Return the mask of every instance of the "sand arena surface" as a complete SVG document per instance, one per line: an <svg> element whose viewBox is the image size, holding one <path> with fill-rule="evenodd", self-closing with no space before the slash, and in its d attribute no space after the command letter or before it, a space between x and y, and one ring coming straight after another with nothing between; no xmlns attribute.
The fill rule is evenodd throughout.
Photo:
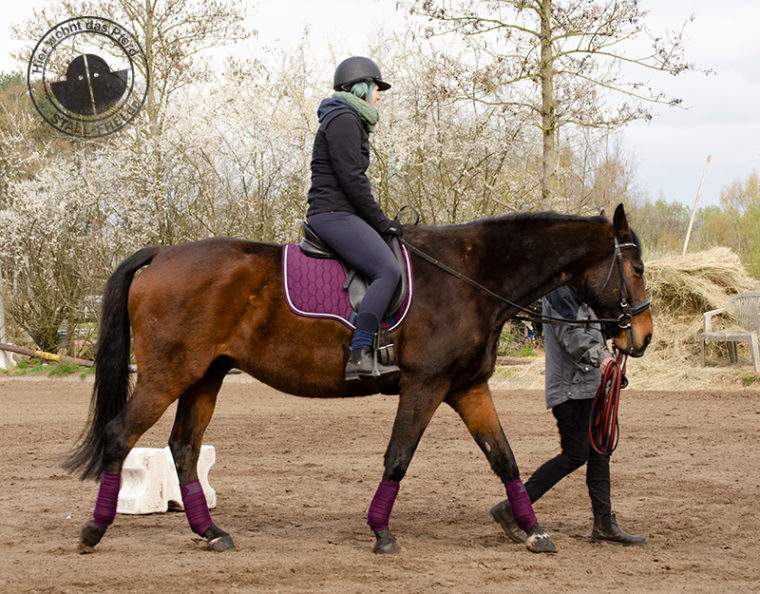
<svg viewBox="0 0 760 594"><path fill-rule="evenodd" d="M90 400L91 380L0 378L0 471L4 487L0 496L0 592L383 592L499 592L525 590L605 592L760 591L759 516L757 502L760 484L760 389L680 391L624 390L621 400L621 442L612 459L613 506L624 529L648 537L648 545L632 548L590 543L591 515L582 469L564 480L535 505L537 516L560 550L556 555L535 555L507 540L487 510L504 497L504 490L459 418L443 404L423 437L400 491L390 523L403 549L398 556L372 555L373 537L365 524L367 507L382 474L382 462L396 408L396 397L376 396L361 399L311 400L284 395L247 377L231 377L225 383L204 442L216 446L218 460L208 476L219 497L213 520L235 538L236 552L209 553L191 532L182 512L140 516L118 515L93 556L76 554L79 529L92 513L97 486L66 475L58 463L82 430ZM524 477L559 449L556 429L539 390L494 388L494 400ZM174 414L172 409L138 442L141 447L164 447Z"/></svg>

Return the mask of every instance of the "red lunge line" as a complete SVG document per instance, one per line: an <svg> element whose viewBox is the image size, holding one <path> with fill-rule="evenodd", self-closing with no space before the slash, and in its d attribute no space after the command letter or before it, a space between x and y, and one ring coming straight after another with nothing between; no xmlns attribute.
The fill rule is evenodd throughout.
<svg viewBox="0 0 760 594"><path fill-rule="evenodd" d="M627 356L618 353L617 360L609 364L606 369L599 388L595 396L589 420L589 433L591 445L597 453L610 455L617 446L619 436L617 419L621 386L624 376L627 363Z"/></svg>

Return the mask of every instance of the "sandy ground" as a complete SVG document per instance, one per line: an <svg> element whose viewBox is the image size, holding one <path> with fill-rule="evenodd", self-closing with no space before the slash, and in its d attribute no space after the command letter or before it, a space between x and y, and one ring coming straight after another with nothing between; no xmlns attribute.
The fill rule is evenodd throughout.
<svg viewBox="0 0 760 594"><path fill-rule="evenodd" d="M404 550L397 556L372 555L373 538L365 524L366 510L382 473L382 460L395 410L396 397L317 401L284 395L241 375L226 381L204 443L216 446L218 460L209 477L219 496L214 521L234 537L237 551L211 554L191 533L182 512L139 516L119 515L93 556L76 554L78 532L92 511L97 485L67 476L58 464L83 427L90 396L91 380L0 378L0 471L4 487L0 496L0 592L382 592L497 592L525 590L603 592L760 591L759 516L757 509L760 480L760 389L718 389L687 391L624 390L621 405L621 442L612 460L613 506L624 529L649 537L648 545L630 548L590 543L591 516L582 470L567 478L535 505L537 516L560 550L556 555L535 555L507 540L487 512L505 493L459 418L447 407L440 408L424 436L396 503L390 524ZM493 397L525 478L559 447L552 416L544 410L541 391L497 386ZM171 410L138 444L147 447L165 446L173 415Z"/></svg>

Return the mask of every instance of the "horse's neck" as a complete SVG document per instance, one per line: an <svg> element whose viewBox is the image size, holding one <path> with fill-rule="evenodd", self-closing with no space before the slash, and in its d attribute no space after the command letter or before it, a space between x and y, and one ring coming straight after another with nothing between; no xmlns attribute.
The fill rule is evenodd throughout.
<svg viewBox="0 0 760 594"><path fill-rule="evenodd" d="M555 288L573 280L590 266L608 256L613 242L612 226L606 219L552 215L510 216L463 225L411 228L405 235L407 241L495 293L522 305L528 305ZM507 306L494 300L495 316L500 317L499 310L505 310Z"/></svg>
<svg viewBox="0 0 760 594"><path fill-rule="evenodd" d="M566 219L552 216L545 219L539 217L503 221L501 227L498 223L484 227L479 267L489 286L497 286L499 294L524 305L529 304L554 289L575 279L591 266L608 256L613 236L611 225L603 220L570 217Z"/></svg>

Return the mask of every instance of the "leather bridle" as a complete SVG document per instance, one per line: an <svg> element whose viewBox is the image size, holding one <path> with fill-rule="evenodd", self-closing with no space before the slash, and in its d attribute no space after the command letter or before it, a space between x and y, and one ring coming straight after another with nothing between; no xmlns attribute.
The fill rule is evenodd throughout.
<svg viewBox="0 0 760 594"><path fill-rule="evenodd" d="M620 286L620 307L622 311L621 315L615 320L598 320L607 323L614 321L622 330L630 330L633 317L642 313L650 308L650 302L647 297L640 303L636 305L631 305L633 298L629 283L624 274L622 251L625 248L629 248L640 249L637 244L632 242L618 243L617 238L614 238L614 254L604 283L598 293L599 295L603 294L609 282L616 263L617 263Z"/></svg>

